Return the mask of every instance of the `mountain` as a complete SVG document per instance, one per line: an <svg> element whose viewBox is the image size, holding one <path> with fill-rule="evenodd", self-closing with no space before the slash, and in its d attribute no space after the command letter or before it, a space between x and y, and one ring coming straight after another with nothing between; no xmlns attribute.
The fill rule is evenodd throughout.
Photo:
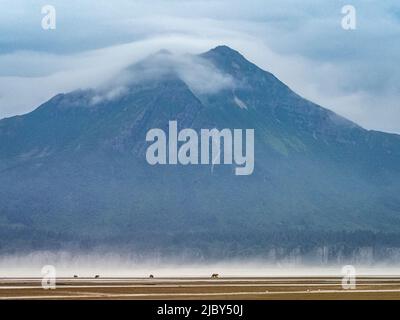
<svg viewBox="0 0 400 320"><path fill-rule="evenodd" d="M174 252L184 249L210 255L228 251L230 255L259 253L271 247L290 247L309 248L321 246L400 246L400 136L365 129L334 113L301 97L270 73L261 69L227 46L219 46L201 55L178 58L165 50L127 68L104 87L58 94L28 114L0 120L0 246L2 251L73 246L84 248L106 246L147 251L158 249ZM150 129L159 128L167 132L169 121L177 121L179 129L192 128L198 132L203 128L255 129L255 165L253 174L239 177L233 173L236 165L150 165L146 160L146 134Z"/></svg>

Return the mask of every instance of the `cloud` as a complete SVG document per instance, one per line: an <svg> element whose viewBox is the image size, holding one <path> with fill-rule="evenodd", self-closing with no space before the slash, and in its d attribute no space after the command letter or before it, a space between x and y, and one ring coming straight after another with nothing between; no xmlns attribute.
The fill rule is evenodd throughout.
<svg viewBox="0 0 400 320"><path fill-rule="evenodd" d="M217 271L222 277L285 277L290 276L303 277L308 275L337 277L341 276L342 263L357 263L357 274L366 276L399 274L398 264L400 256L399 249L391 249L387 259L375 261L371 257L370 248L362 248L350 256L336 263L326 264L323 247L302 255L296 250L290 251L286 255L280 254L276 257L276 250L271 250L263 257L248 259L223 259L219 261L210 261L192 252L184 251L174 257L169 257L161 252L154 252L146 255L120 250L120 252L101 250L93 250L89 253L75 250L71 251L36 251L24 254L0 255L0 269L3 277L40 278L44 275L40 272L45 265L51 265L55 267L57 277L72 277L77 274L81 278L92 278L98 274L102 278L147 278L151 273L157 278L208 278Z"/></svg>
<svg viewBox="0 0 400 320"><path fill-rule="evenodd" d="M72 55L57 55L45 53L32 53L33 59L29 59L31 52L17 52L12 59L9 54L0 57L0 65L4 65L8 62L15 65L19 63L28 66L24 71L31 70L33 75L25 76L0 76L0 117L6 117L18 114L23 114L33 110L39 105L59 93L69 92L78 89L97 88L115 78L126 67L145 58L161 49L168 49L174 53L170 61L181 75L193 89L201 92L212 90L217 90L229 84L230 79L222 75L203 61L183 56L183 54L189 52L196 53L205 51L219 43L217 40L197 39L192 37L170 35L94 50ZM155 68L158 73L162 71L159 63ZM36 63L42 61L43 69L39 68Z"/></svg>
<svg viewBox="0 0 400 320"><path fill-rule="evenodd" d="M110 101L128 92L128 88L144 81L156 81L164 77L176 75L186 83L195 94L205 94L214 93L227 88L233 88L236 84L233 78L229 74L224 74L208 61L198 56L194 55L173 53L165 49L150 55L136 64L133 64L132 60L126 59L126 64L123 69L119 72L114 77L102 82L97 86L95 86L95 95L92 99L92 104L97 104L104 101Z"/></svg>
<svg viewBox="0 0 400 320"><path fill-rule="evenodd" d="M161 51L145 60L144 67L138 71L134 70L126 76L129 80L131 82L139 81L146 77L151 80L152 79L161 77L172 73L175 74L186 83L195 94L201 94L214 93L227 88L231 88L235 85L234 80L230 75L224 74L211 63L205 59L195 55L170 53L170 51Z"/></svg>

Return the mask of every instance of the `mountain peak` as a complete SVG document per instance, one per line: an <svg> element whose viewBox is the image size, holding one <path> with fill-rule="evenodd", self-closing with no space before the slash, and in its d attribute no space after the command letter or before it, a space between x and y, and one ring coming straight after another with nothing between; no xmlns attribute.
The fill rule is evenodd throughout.
<svg viewBox="0 0 400 320"><path fill-rule="evenodd" d="M210 61L215 65L216 65L223 71L230 74L236 74L240 73L242 74L246 73L255 74L261 71L258 67L248 60L239 52L225 45L220 45L200 55L201 57Z"/></svg>
<svg viewBox="0 0 400 320"><path fill-rule="evenodd" d="M244 56L237 51L233 49L228 46L224 45L220 45L216 47L203 54L205 56L217 56L215 55L221 56L235 58L245 59Z"/></svg>
<svg viewBox="0 0 400 320"><path fill-rule="evenodd" d="M233 49L226 45L220 45L208 51L213 52L213 51L215 52L227 54L241 54L238 51Z"/></svg>

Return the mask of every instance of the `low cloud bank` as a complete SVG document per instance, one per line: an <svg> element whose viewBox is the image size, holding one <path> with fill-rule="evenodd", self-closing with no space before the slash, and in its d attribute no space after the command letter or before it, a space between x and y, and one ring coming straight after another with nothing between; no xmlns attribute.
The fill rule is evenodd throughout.
<svg viewBox="0 0 400 320"><path fill-rule="evenodd" d="M278 259L268 258L256 258L216 260L208 261L204 259L194 259L188 256L164 257L160 254L146 255L127 253L106 252L88 253L74 253L67 251L52 252L48 251L39 251L26 254L13 254L0 256L0 277L41 277L41 268L46 265L53 265L56 269L58 277L71 277L75 275L82 277L92 277L97 274L103 277L136 277L140 278L147 277L152 274L158 277L210 277L212 273L217 273L222 277L257 277L280 276L314 276L323 275L340 276L344 265L353 265L356 269L358 275L400 275L400 249L393 251L391 259L386 260L374 261L370 248L363 248L349 257L330 262L325 255L323 248L316 252L314 258L306 258L299 253L295 251Z"/></svg>

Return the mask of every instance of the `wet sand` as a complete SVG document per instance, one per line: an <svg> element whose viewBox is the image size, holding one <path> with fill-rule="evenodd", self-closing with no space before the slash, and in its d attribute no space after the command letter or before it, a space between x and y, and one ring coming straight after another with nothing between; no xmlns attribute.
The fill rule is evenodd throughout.
<svg viewBox="0 0 400 320"><path fill-rule="evenodd" d="M353 299L400 299L400 277L370 277L358 278L355 289L346 290L342 288L342 278L328 277L310 277L304 278L292 277L290 278L222 278L216 279L194 278L159 278L149 279L127 278L61 278L57 280L55 289L42 289L40 278L0 278L0 300L5 299L128 299L143 300L147 299L184 300L188 299L201 300L222 300L226 299L233 300L239 299L262 300L281 300L338 299L342 300Z"/></svg>

